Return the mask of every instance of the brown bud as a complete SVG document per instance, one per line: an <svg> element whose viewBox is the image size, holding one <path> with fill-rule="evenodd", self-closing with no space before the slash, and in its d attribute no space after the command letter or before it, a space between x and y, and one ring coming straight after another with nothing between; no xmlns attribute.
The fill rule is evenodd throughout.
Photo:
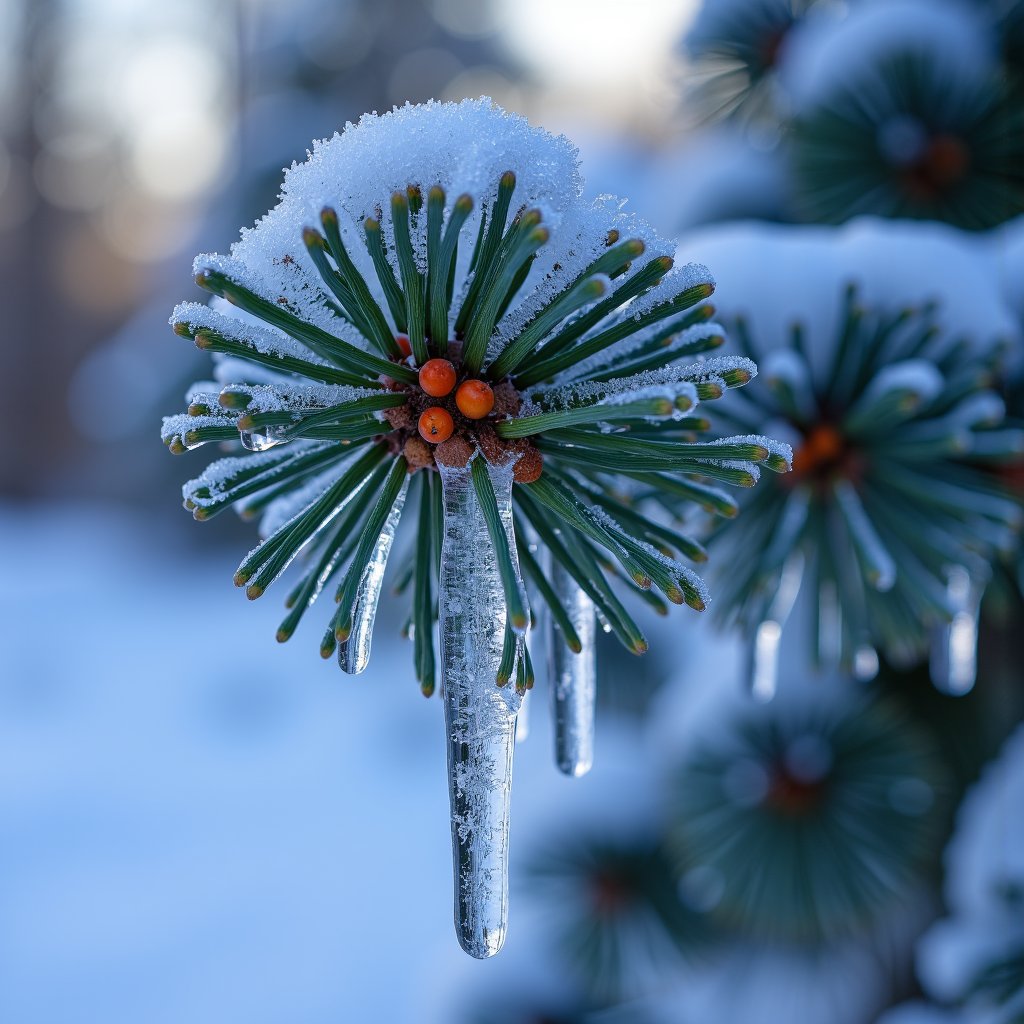
<svg viewBox="0 0 1024 1024"><path fill-rule="evenodd" d="M479 423L474 430L476 442L487 461L493 465L499 466L507 464L513 456L513 452L509 443L501 440L490 425L486 423Z"/></svg>
<svg viewBox="0 0 1024 1024"><path fill-rule="evenodd" d="M385 409L383 412L384 417L387 421L394 429L403 430L415 430L417 417L410 407L408 403L400 406Z"/></svg>
<svg viewBox="0 0 1024 1024"><path fill-rule="evenodd" d="M451 468L461 468L467 466L474 452L474 446L463 435L456 435L437 445L434 450L434 458L437 463Z"/></svg>
<svg viewBox="0 0 1024 1024"><path fill-rule="evenodd" d="M521 454L513 469L513 477L516 483L533 483L542 476L543 458L539 450L530 445Z"/></svg>
<svg viewBox="0 0 1024 1024"><path fill-rule="evenodd" d="M492 415L497 417L508 416L514 416L519 413L522 403L519 393L510 381L503 381L493 387L494 401Z"/></svg>
<svg viewBox="0 0 1024 1024"><path fill-rule="evenodd" d="M430 445L419 437L411 436L406 441L403 448L403 454L410 467L410 471L431 466L434 462L433 453Z"/></svg>

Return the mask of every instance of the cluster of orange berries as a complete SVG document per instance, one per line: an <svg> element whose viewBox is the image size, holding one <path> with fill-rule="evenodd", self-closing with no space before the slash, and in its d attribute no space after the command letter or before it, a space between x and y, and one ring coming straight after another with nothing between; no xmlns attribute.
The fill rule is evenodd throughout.
<svg viewBox="0 0 1024 1024"><path fill-rule="evenodd" d="M460 384L455 392L455 403L458 409L467 419L476 420L482 419L490 414L494 406L494 395L490 385L478 379L467 379ZM419 371L419 384L424 393L435 398L441 398L450 394L456 386L456 372L452 362L443 358L432 358L423 364ZM421 413L418 422L418 431L423 439L433 444L438 444L450 438L454 429L454 422L450 413L442 406L430 406Z"/></svg>
<svg viewBox="0 0 1024 1024"><path fill-rule="evenodd" d="M418 370L418 387L410 390L407 404L385 410L384 417L396 432L387 441L397 455L400 450L407 460L411 471L432 466L465 467L477 448L494 465L514 464L514 477L517 482L530 483L540 478L543 466L542 454L527 438L504 440L498 436L488 418L513 416L520 410L521 398L510 381L492 385L476 377L460 378L459 357L453 353L451 358L437 357L428 359ZM410 354L407 336L396 335L396 340L403 353ZM405 391L403 386L387 380L389 387ZM459 347L456 341L452 345L457 352Z"/></svg>

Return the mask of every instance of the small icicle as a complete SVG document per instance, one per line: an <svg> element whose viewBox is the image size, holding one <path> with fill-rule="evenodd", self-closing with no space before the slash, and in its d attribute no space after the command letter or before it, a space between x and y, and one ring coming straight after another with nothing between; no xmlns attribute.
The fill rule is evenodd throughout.
<svg viewBox="0 0 1024 1024"><path fill-rule="evenodd" d="M551 585L566 611L581 644L581 652L575 653L567 646L552 616L548 615L548 641L555 735L555 756L558 767L565 774L577 777L587 774L593 763L596 692L596 618L594 604L560 563L552 561L550 572Z"/></svg>
<svg viewBox="0 0 1024 1024"><path fill-rule="evenodd" d="M287 440L288 427L283 426L265 427L258 431L240 431L240 440L243 447L250 451L257 452L265 451Z"/></svg>
<svg viewBox="0 0 1024 1024"><path fill-rule="evenodd" d="M771 701L777 692L779 655L783 630L793 607L803 579L804 561L798 551L786 563L782 571L778 588L765 618L757 627L750 647L748 677L751 695L758 701L764 703Z"/></svg>
<svg viewBox="0 0 1024 1024"><path fill-rule="evenodd" d="M518 714L516 720L515 740L517 744L523 742L528 738L530 729L529 718L531 700L528 691L522 698Z"/></svg>
<svg viewBox="0 0 1024 1024"><path fill-rule="evenodd" d="M352 612L353 619L350 637L338 644L338 659L341 669L348 674L360 674L367 668L370 658L373 628L384 576L394 538L404 507L409 481L407 476L394 503L379 537L375 548L360 581Z"/></svg>
<svg viewBox="0 0 1024 1024"><path fill-rule="evenodd" d="M508 844L512 767L517 715L522 702L513 685L496 686L495 680L502 653L506 613L502 582L482 511L475 495L470 470L439 466L443 486L444 532L439 585L439 631L442 671L442 687L448 745L448 764L455 880L455 922L458 939L464 950L476 958L490 957L502 947L507 925L508 891ZM512 470L488 466L502 522L512 539Z"/></svg>
<svg viewBox="0 0 1024 1024"><path fill-rule="evenodd" d="M931 635L930 672L933 683L940 691L953 696L962 696L972 689L976 681L977 663L978 620L983 587L964 566L954 566L947 569L947 596L952 614L951 621L934 628Z"/></svg>

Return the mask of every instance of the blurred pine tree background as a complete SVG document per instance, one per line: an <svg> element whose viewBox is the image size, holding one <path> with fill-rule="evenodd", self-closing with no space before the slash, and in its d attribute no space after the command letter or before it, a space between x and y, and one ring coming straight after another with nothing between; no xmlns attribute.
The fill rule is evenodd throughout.
<svg viewBox="0 0 1024 1024"><path fill-rule="evenodd" d="M646 0L633 5L529 0L309 0L151 6L124 0L6 0L0 4L0 284L4 313L0 477L0 817L0 959L7 963L0 1018L14 1022L443 1020L478 1024L720 1022L732 1024L1010 1024L1024 1022L1024 678L1021 662L1024 375L1024 4L1011 0ZM320 674L243 638L270 634L215 585L246 531L226 521L211 533L170 512L181 472L156 441L159 409L177 405L200 360L165 327L197 251L218 251L274 203L281 168L367 109L484 94L580 141L589 192L616 192L719 278L715 303L734 345L762 366L733 420L711 418L720 433L737 432L745 415L798 450L795 478L762 482L733 523L711 535L716 620L648 617L652 652L642 662L601 641L597 767L592 780L550 788L550 739L540 722L526 741L514 815L518 899L509 948L487 967L448 958L446 837L423 824L441 794L440 723L407 677L408 654L383 651L373 687Z"/></svg>

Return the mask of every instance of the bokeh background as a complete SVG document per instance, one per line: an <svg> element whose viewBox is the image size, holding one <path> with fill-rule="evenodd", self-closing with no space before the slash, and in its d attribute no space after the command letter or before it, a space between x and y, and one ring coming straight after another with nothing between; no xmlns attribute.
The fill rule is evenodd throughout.
<svg viewBox="0 0 1024 1024"><path fill-rule="evenodd" d="M639 666L609 646L602 654L597 766L584 780L557 775L540 692L516 761L511 929L505 951L488 963L466 959L451 933L449 841L441 706L418 696L395 602L383 608L371 670L345 678L302 643L274 644L277 606L247 604L230 579L252 527L223 517L201 528L179 509L181 480L199 470L167 455L157 439L160 413L174 411L204 360L166 326L174 303L201 296L189 272L194 252L221 250L274 203L282 169L359 114L411 101L484 95L577 142L590 193L616 193L720 277L719 301L770 336L779 315L766 279L780 272L797 316L827 315L848 280L889 309L939 301L942 328L1001 352L999 388L1019 418L1024 294L1023 5L999 0L836 3L786 0L326 0L141 3L136 0L0 0L0 1021L16 1024L208 1022L736 1022L1018 1022L1024 1019L1024 774L1019 553L995 568L980 615L979 681L956 696L934 688L924 666L889 666L863 684L811 670L798 636L785 647L776 701L759 705L747 696L747 641L682 613L650 628L653 653ZM888 60L894 50L907 77L859 88L857 61ZM855 118L817 101L848 83ZM756 775L751 749L784 765L781 780ZM998 469L1020 502L1020 464ZM715 857L742 834L744 857Z"/></svg>

